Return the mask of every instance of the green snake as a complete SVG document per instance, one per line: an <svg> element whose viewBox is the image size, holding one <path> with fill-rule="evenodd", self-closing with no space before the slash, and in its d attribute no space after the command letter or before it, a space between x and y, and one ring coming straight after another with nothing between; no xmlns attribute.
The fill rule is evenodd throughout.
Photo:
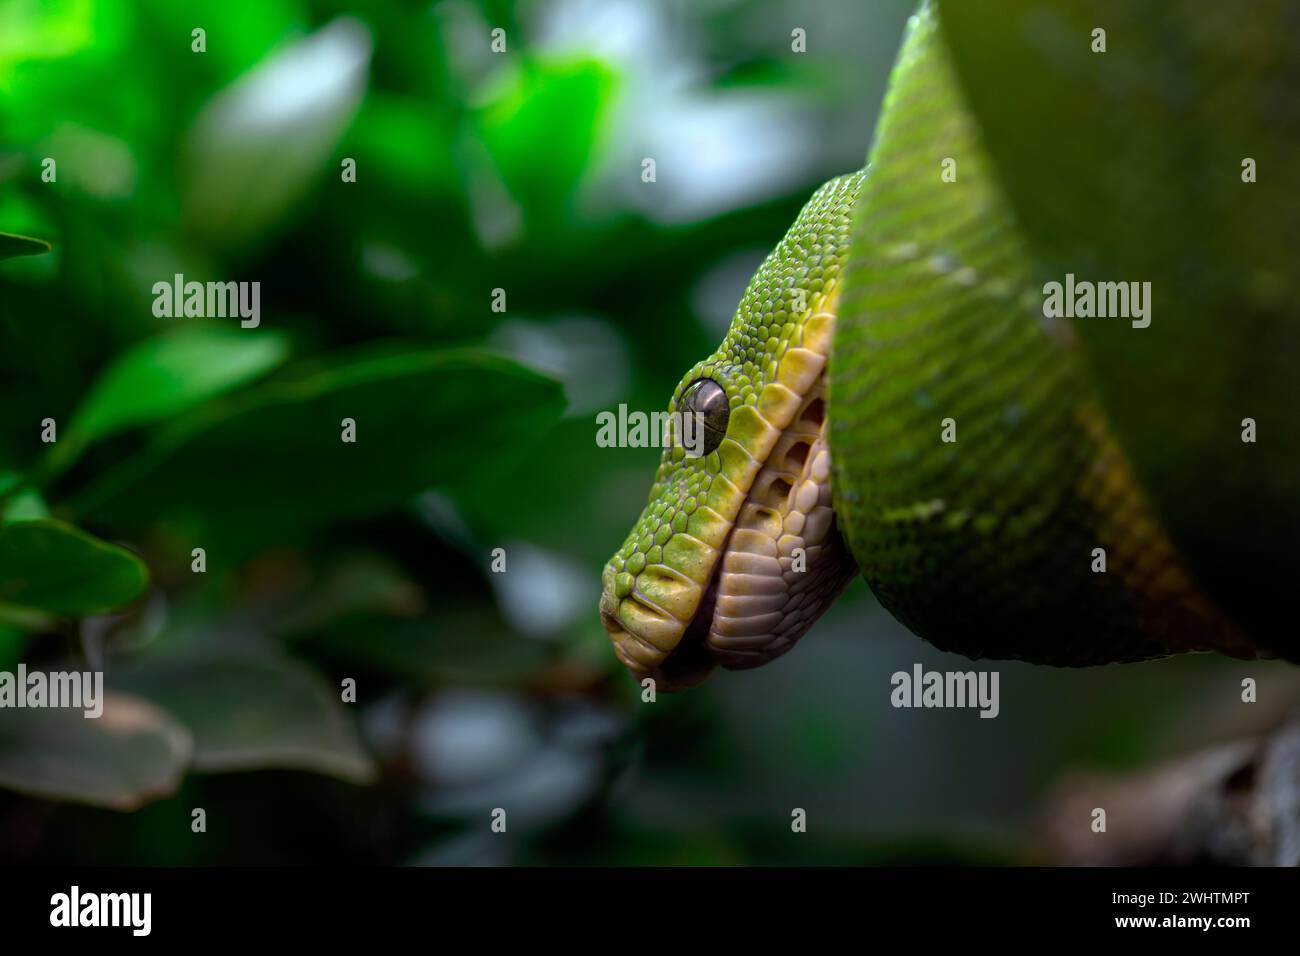
<svg viewBox="0 0 1300 956"><path fill-rule="evenodd" d="M704 425L703 455L674 442L665 447L644 511L603 571L600 615L620 660L637 679L653 678L662 690L693 686L714 670L756 667L789 651L859 573L882 604L914 633L945 649L968 655L1070 666L1144 660L1180 652L1211 650L1238 657L1297 656L1283 636L1245 627L1215 561L1190 561L1177 542L1197 539L1166 524L1168 489L1137 471L1090 373L1090 358L1070 322L1044 319L1043 300L1011 235L1012 222L980 150L978 129L960 104L951 72L939 58L937 18L927 6L914 22L893 76L868 166L821 186L750 281L721 345L681 378L668 411L696 416ZM943 155L962 155L965 189L985 189L985 202L973 204L938 186L937 161ZM921 187L911 161L926 130L935 130L935 171ZM911 113L902 120L890 103L908 102ZM932 226L915 240L918 215Z"/></svg>

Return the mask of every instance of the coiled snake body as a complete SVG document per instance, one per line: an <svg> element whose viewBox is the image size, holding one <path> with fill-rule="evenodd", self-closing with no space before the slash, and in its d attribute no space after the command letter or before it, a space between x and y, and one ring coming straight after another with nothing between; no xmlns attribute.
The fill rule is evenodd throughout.
<svg viewBox="0 0 1300 956"><path fill-rule="evenodd" d="M1135 661L1186 651L1212 650L1239 657L1300 656L1295 631L1269 628L1267 617L1287 600L1277 585L1296 567L1294 550L1248 595L1251 528L1206 529L1180 495L1188 484L1139 465L1121 441L1126 407L1105 401L1092 372L1096 362L1073 322L1045 318L1041 290L1010 235L1014 227L941 53L934 15L926 9L904 47L868 167L821 186L752 279L720 347L681 378L669 411L698 415L705 426L704 454L696 458L679 443L665 449L644 512L604 571L600 613L619 657L633 674L671 688L694 684L715 667L755 667L788 651L859 571L885 606L914 632L943 648L966 654L1063 666ZM1236 431L1198 440L1206 473L1232 473L1239 488L1268 486ZM963 189L983 189L986 201L973 205L928 171L923 181L913 167L916 154L963 156ZM1174 421L1170 448L1198 426ZM1205 353L1162 355L1163 362L1205 361ZM1239 350L1233 360L1273 369ZM915 240L918 217L932 226ZM890 103L909 103L906 121ZM1179 395L1160 397L1176 410Z"/></svg>

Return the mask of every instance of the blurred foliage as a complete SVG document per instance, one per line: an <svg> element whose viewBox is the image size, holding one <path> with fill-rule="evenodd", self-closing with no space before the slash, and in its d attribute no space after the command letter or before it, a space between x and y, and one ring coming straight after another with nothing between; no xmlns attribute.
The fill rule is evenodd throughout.
<svg viewBox="0 0 1300 956"><path fill-rule="evenodd" d="M24 611L47 611L53 614L82 615L105 611L135 601L147 589L148 573L142 562L128 551L102 542L62 522L28 518L10 519L0 530L0 608L19 615Z"/></svg>
<svg viewBox="0 0 1300 956"><path fill-rule="evenodd" d="M720 676L697 691L645 707L615 661L595 613L599 569L644 501L657 456L653 449L598 449L593 412L618 405L660 410L681 373L713 347L754 268L821 180L860 166L911 2L439 2L308 0L14 0L0 6L0 231L0 335L0 668L103 668L110 695L101 721L57 711L0 711L0 860L169 864L250 862L509 863L1007 862L1034 858L1024 836L1042 791L1060 769L1082 760L1126 766L1199 740L1189 702L1229 696L1244 664L1196 659L1084 674L1004 667L1001 719L888 708L888 673L952 661L906 634L857 585L796 653L761 672ZM152 287L174 277L261 283L261 324L155 316ZM808 809L811 833L790 840L794 806ZM509 836L489 832L489 813L511 807ZM808 30L808 54L789 52L794 26ZM191 833L192 808L207 810L208 833ZM506 549L508 573L488 571L495 547ZM641 182L642 158L657 159L658 182ZM343 418L356 421L357 443L339 442ZM506 30L507 53L490 50L492 27ZM58 442L41 442L43 420L57 422ZM206 30L206 53L191 51L194 28Z"/></svg>

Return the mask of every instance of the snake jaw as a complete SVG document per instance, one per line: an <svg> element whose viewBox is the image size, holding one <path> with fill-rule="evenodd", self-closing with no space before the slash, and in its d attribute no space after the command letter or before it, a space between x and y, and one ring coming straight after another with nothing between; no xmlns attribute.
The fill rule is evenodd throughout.
<svg viewBox="0 0 1300 956"><path fill-rule="evenodd" d="M701 683L717 665L705 651L703 639L712 619L712 608L716 593L716 573L702 593L695 612L683 621L659 608L651 606L635 593L619 600L612 591L612 569L607 567L604 576L605 585L600 602L601 620L613 643L616 655L638 681L651 677L657 689L669 691L683 689ZM648 620L662 625L657 629L644 627ZM624 620L635 626L625 627Z"/></svg>
<svg viewBox="0 0 1300 956"><path fill-rule="evenodd" d="M716 589L717 601L706 643L718 663L729 670L757 667L788 652L854 577L857 567L836 527L832 501L830 452L826 436L824 380L820 380L805 396L799 411L768 457L738 516L722 560Z"/></svg>

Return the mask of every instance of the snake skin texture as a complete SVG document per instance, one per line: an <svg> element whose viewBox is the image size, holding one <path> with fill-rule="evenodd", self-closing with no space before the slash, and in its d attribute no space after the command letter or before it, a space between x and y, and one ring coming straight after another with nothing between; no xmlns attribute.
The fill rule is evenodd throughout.
<svg viewBox="0 0 1300 956"><path fill-rule="evenodd" d="M853 268L848 272L830 369L830 414L837 515L864 575L883 604L912 630L940 647L970 655L1067 666L1139 660L1183 651L1213 649L1244 657L1256 652L1203 597L1158 522L1110 430L1087 376L1081 348L1069 323L1043 318L1042 295L1025 270L1025 256L949 72L936 66L937 22L926 12L895 73L889 97L908 101L880 131L870 166L871 185L855 218ZM959 182L940 182L939 159L961 156ZM1097 548L1104 550L1105 571L1097 571ZM917 156L931 157L930 168L918 169Z"/></svg>

